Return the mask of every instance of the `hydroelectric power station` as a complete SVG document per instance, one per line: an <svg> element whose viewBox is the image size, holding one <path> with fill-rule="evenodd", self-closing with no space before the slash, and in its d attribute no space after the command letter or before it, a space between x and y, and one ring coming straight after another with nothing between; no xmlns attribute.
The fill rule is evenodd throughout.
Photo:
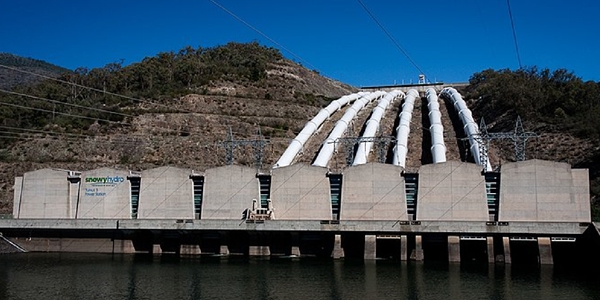
<svg viewBox="0 0 600 300"><path fill-rule="evenodd" d="M139 252L187 255L314 256L363 259L392 258L400 260L446 260L452 262L476 260L498 263L536 262L542 264L553 264L591 255L599 241L598 229L591 221L588 169L571 169L569 164L534 159L507 163L495 168L489 162L485 139L460 93L450 86L438 91L432 87L364 91L339 98L320 111L295 138L274 166L266 171L234 164L198 171L166 166L139 172L109 168L81 171L45 169L28 172L15 179L13 219L0 220L0 230L4 237L27 251L133 253ZM421 122L412 122L415 101L426 101L430 146L431 162L416 169L406 169L406 162L412 131L421 130ZM444 101L453 108L468 143L470 161L446 160L447 137L441 120L440 103ZM375 160L374 147L382 140L380 122L394 101L402 101L402 110L395 118L395 127L388 142L391 155L390 163ZM335 123L311 164L297 162L306 144L339 109L345 114ZM348 137L347 128L371 104L375 104L360 137ZM353 150L345 168L334 168L332 159L348 142Z"/></svg>

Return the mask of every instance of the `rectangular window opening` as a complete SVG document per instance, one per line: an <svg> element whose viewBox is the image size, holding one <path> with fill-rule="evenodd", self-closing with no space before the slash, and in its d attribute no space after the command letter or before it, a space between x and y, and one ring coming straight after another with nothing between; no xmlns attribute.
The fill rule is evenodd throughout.
<svg viewBox="0 0 600 300"><path fill-rule="evenodd" d="M194 214L194 218L197 219L201 219L202 203L203 199L203 195L204 177L202 176L192 176L191 179L193 183L193 192Z"/></svg>
<svg viewBox="0 0 600 300"><path fill-rule="evenodd" d="M407 212L409 220L416 220L418 189L418 173L405 173L404 176L405 182L406 202L407 208Z"/></svg>
<svg viewBox="0 0 600 300"><path fill-rule="evenodd" d="M496 172L488 172L484 174L485 180L486 196L487 206L488 204L489 221L497 221L498 219L499 200L500 178L500 173Z"/></svg>
<svg viewBox="0 0 600 300"><path fill-rule="evenodd" d="M131 209L131 218L133 219L137 219L138 217L139 195L140 195L141 178L139 177L127 177L130 182L130 187Z"/></svg>
<svg viewBox="0 0 600 300"><path fill-rule="evenodd" d="M340 220L341 204L342 178L342 174L329 174L330 188L330 196L331 204L332 220Z"/></svg>
<svg viewBox="0 0 600 300"><path fill-rule="evenodd" d="M271 175L264 175L261 174L257 175L259 181L260 197L260 208L264 208L267 209L269 205L270 196L271 180Z"/></svg>

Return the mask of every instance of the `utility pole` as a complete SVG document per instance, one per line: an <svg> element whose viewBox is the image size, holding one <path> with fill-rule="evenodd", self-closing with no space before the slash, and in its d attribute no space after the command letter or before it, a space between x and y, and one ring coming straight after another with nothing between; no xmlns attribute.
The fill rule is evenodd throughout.
<svg viewBox="0 0 600 300"><path fill-rule="evenodd" d="M222 144L226 151L226 165L232 165L234 161L234 150L236 147L249 145L252 146L254 155L254 164L257 169L260 169L262 166L263 154L265 146L267 142L263 137L259 126L258 131L258 138L253 140L234 140L231 125L229 128L227 136L227 140L223 141Z"/></svg>
<svg viewBox="0 0 600 300"><path fill-rule="evenodd" d="M483 118L481 119L479 131L481 133L472 136L478 143L480 155L480 161L484 164L486 164L488 157L489 142L493 139L509 139L513 141L515 152L515 161L522 161L526 160L526 141L531 138L535 138L539 137L536 133L530 132L525 132L522 123L520 116L517 116L517 118L514 131L510 132L489 133Z"/></svg>

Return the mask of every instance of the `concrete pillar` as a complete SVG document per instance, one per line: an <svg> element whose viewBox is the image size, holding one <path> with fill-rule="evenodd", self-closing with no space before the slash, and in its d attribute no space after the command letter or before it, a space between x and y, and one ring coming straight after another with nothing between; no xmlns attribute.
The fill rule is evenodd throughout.
<svg viewBox="0 0 600 300"><path fill-rule="evenodd" d="M112 240L112 253L136 253L135 249L131 240Z"/></svg>
<svg viewBox="0 0 600 300"><path fill-rule="evenodd" d="M503 237L504 255L504 262L507 264L511 264L510 244L510 240L509 237Z"/></svg>
<svg viewBox="0 0 600 300"><path fill-rule="evenodd" d="M153 244L152 251L153 254L160 254L162 253L162 249L160 245L161 244Z"/></svg>
<svg viewBox="0 0 600 300"><path fill-rule="evenodd" d="M487 251L488 259L488 263L493 263L495 262L494 247L494 241L493 237L488 237L486 238L487 246Z"/></svg>
<svg viewBox="0 0 600 300"><path fill-rule="evenodd" d="M229 252L228 245L221 245L219 250L219 254L224 255L229 255Z"/></svg>
<svg viewBox="0 0 600 300"><path fill-rule="evenodd" d="M294 256L301 256L300 247L298 246L292 246L291 251L291 255Z"/></svg>
<svg viewBox="0 0 600 300"><path fill-rule="evenodd" d="M332 254L331 256L335 259L343 258L344 256L344 251L342 247L342 240L341 235L337 234L336 234L334 238L334 245L333 249Z"/></svg>
<svg viewBox="0 0 600 300"><path fill-rule="evenodd" d="M365 235L364 255L364 259L367 260L372 260L376 259L376 235Z"/></svg>
<svg viewBox="0 0 600 300"><path fill-rule="evenodd" d="M538 243L540 263L541 264L543 265L548 264L553 264L553 260L551 244L551 239L548 237L537 237Z"/></svg>
<svg viewBox="0 0 600 300"><path fill-rule="evenodd" d="M293 256L301 256L301 253L299 245L299 237L298 233L291 233L291 253L289 253Z"/></svg>
<svg viewBox="0 0 600 300"><path fill-rule="evenodd" d="M201 250L199 245L180 245L180 255L199 255L201 254Z"/></svg>
<svg viewBox="0 0 600 300"><path fill-rule="evenodd" d="M132 241L130 240L122 240L121 243L122 253L136 253L135 248Z"/></svg>
<svg viewBox="0 0 600 300"><path fill-rule="evenodd" d="M401 235L401 251L400 258L401 256L401 261L407 261L407 251L408 253L407 236L405 235Z"/></svg>
<svg viewBox="0 0 600 300"><path fill-rule="evenodd" d="M69 180L69 195L68 202L69 210L67 214L67 218L77 218L77 211L79 200L79 180Z"/></svg>
<svg viewBox="0 0 600 300"><path fill-rule="evenodd" d="M19 218L20 208L21 197L23 181L23 177L15 177L14 191L13 202L13 218L17 219Z"/></svg>
<svg viewBox="0 0 600 300"><path fill-rule="evenodd" d="M270 256L270 247L268 246L251 246L253 245L249 246L249 255L252 256Z"/></svg>
<svg viewBox="0 0 600 300"><path fill-rule="evenodd" d="M412 251L410 259L412 260L421 261L424 259L424 255L422 247L422 236L420 235L416 235L415 238L415 249Z"/></svg>
<svg viewBox="0 0 600 300"><path fill-rule="evenodd" d="M261 234L249 233L248 238L249 245L248 246L248 254L251 256L269 256L271 255L270 251L270 247L268 246L267 237Z"/></svg>
<svg viewBox="0 0 600 300"><path fill-rule="evenodd" d="M451 262L460 262L460 237L458 236L449 236L447 237L448 243L448 261Z"/></svg>

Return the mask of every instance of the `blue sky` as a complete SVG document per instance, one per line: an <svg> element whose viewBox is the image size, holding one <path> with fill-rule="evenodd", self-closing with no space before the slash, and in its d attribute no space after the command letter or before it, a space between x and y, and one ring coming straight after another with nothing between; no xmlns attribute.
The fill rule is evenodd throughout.
<svg viewBox="0 0 600 300"><path fill-rule="evenodd" d="M421 68L430 81L466 82L473 73L486 69L519 68L506 0L408 1L361 0L416 64L419 70L400 51L356 0L308 0L298 1L254 0L213 0L278 43L272 41L242 23L209 0L130 0L56 0L0 1L0 51L43 60L72 69L83 66L91 68L122 60L127 65L164 51L176 51L186 46L214 47L231 41L242 42L254 41L280 49L285 56L327 76L357 86L382 85L416 82ZM511 5L522 65L553 69L564 68L585 80L600 81L600 0L544 0L511 0Z"/></svg>

